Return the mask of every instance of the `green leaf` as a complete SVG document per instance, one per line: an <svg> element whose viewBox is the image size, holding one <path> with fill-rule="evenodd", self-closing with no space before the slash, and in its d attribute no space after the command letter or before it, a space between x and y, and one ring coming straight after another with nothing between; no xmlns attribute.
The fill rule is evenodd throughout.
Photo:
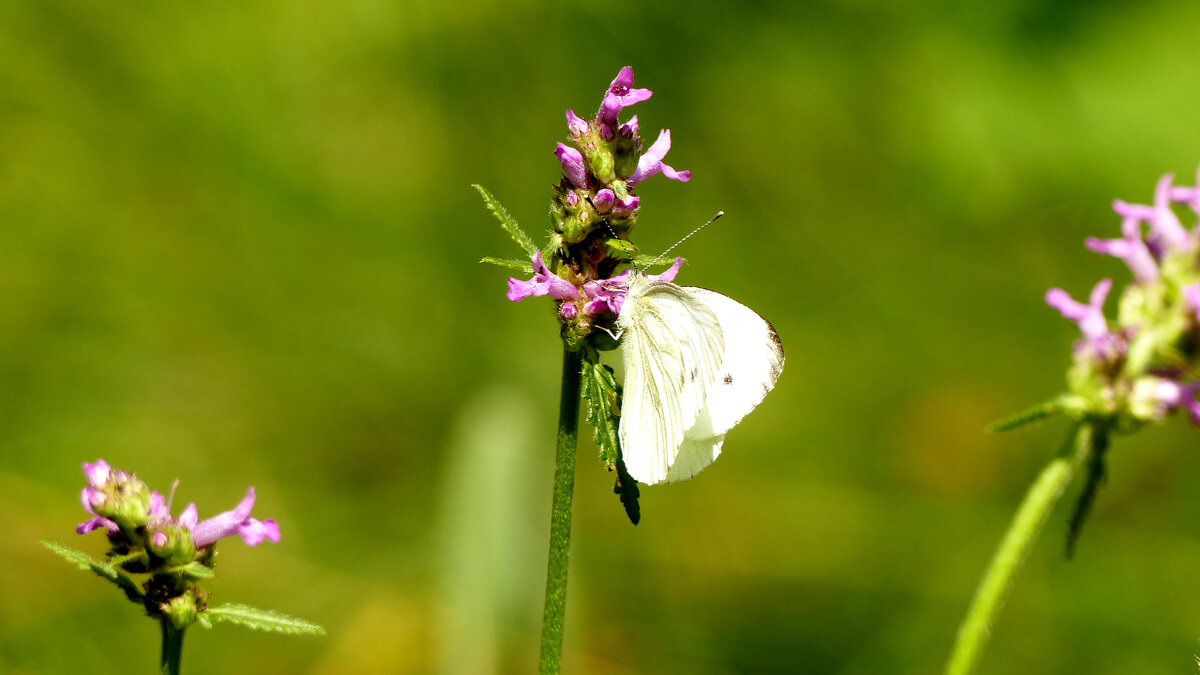
<svg viewBox="0 0 1200 675"><path fill-rule="evenodd" d="M674 264L675 257L666 258L659 256L643 255L635 255L630 262L639 270L648 271L648 267L668 267Z"/></svg>
<svg viewBox="0 0 1200 675"><path fill-rule="evenodd" d="M226 604L215 607L211 607L203 613L212 624L224 622L240 625L256 630L292 634L326 635L326 629L318 624L270 610L263 610L240 604Z"/></svg>
<svg viewBox="0 0 1200 675"><path fill-rule="evenodd" d="M586 420L594 427L593 439L600 449L600 459L607 466L613 466L619 458L620 452L618 433L620 410L620 390L611 367L587 359L583 365L582 398L587 404Z"/></svg>
<svg viewBox="0 0 1200 675"><path fill-rule="evenodd" d="M533 274L533 268L530 260L510 259L503 259L486 256L479 261L482 263L489 263L503 267L509 268L523 273L527 275Z"/></svg>
<svg viewBox="0 0 1200 675"><path fill-rule="evenodd" d="M510 236L525 252L531 258L538 249L529 236L520 227L516 221L498 201L492 194L480 185L473 185L481 195L487 207L499 221L501 226Z"/></svg>
<svg viewBox="0 0 1200 675"><path fill-rule="evenodd" d="M990 434L1013 430L1050 417L1064 411L1060 400L1055 399L1030 408L1011 416L992 423L986 427L986 432Z"/></svg>
<svg viewBox="0 0 1200 675"><path fill-rule="evenodd" d="M1083 488L1077 500L1069 522L1066 543L1066 554L1068 558L1072 557L1080 534L1097 496L1098 492L1106 477L1105 455L1108 448L1108 438L1106 430L1097 428L1095 438L1088 464L1088 471Z"/></svg>
<svg viewBox="0 0 1200 675"><path fill-rule="evenodd" d="M632 523L636 526L640 519L639 492L637 483L628 473L621 457L619 435L621 388L616 381L612 368L589 359L584 361L581 394L587 405L586 419L594 428L594 441L600 449L600 459L607 466L616 470L617 476L614 489Z"/></svg>
<svg viewBox="0 0 1200 675"><path fill-rule="evenodd" d="M141 588L133 578L110 564L93 559L85 553L57 543L43 540L41 543L48 549L84 571L90 571L120 587L130 600L136 602L141 602L144 594Z"/></svg>
<svg viewBox="0 0 1200 675"><path fill-rule="evenodd" d="M636 246L631 242L627 240L616 238L605 239L605 243L608 250L608 257L619 259L633 259L635 256Z"/></svg>
<svg viewBox="0 0 1200 675"><path fill-rule="evenodd" d="M193 579L209 579L215 577L214 571L196 560L181 567L173 568L173 571Z"/></svg>

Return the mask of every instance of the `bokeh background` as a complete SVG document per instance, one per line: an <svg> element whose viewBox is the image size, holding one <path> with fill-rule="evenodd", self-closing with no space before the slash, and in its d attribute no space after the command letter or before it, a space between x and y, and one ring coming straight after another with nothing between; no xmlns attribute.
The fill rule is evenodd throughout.
<svg viewBox="0 0 1200 675"><path fill-rule="evenodd" d="M1056 284L1081 297L1099 277L1129 278L1121 263L1083 250L1086 235L1114 236L1113 197L1146 203L1164 171L1191 185L1200 157L1199 5L1192 2L926 2L594 3L517 0L186 3L14 0L0 3L0 514L0 670L6 674L154 672L158 630L112 588L66 565L37 544L44 537L102 554L103 536L77 537L82 461L102 457L163 489L179 477L178 502L198 501L202 516L230 508L253 483L260 515L281 521L283 542L254 549L225 541L213 599L274 608L326 624L328 638L289 638L224 627L189 632L184 657L187 671L235 673L525 673L534 670L540 621L560 353L549 302L504 300L506 271L477 260L517 254L469 185L485 184L532 233L543 233L566 107L589 112L623 64L656 95L634 109L648 135L669 126L676 142L667 161L694 172L690 184L648 180L635 241L657 253L721 208L727 218L685 244L683 282L722 290L771 319L787 347L788 365L774 393L730 436L722 459L690 483L643 490L641 525L629 525L589 441L580 449L565 658L566 673L931 673L940 669L975 583L1026 486L1066 432L1061 421L1009 436L985 436L984 425L1060 391L1076 329L1040 300ZM1190 673L1200 631L1200 462L1197 430L1178 417L1114 445L1109 476L1074 560L1063 559L1066 510L1058 510L1011 595L979 673Z"/></svg>

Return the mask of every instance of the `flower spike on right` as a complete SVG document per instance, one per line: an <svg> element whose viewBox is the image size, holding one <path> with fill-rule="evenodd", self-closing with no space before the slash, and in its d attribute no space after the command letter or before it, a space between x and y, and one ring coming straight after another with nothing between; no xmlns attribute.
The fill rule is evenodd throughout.
<svg viewBox="0 0 1200 675"><path fill-rule="evenodd" d="M978 661L1004 597L1023 560L1061 494L1077 473L1084 473L1084 483L1068 525L1066 553L1070 556L1105 475L1105 457L1111 436L1132 434L1148 424L1159 423L1181 409L1193 424L1200 425L1200 251L1200 235L1194 222L1200 211L1200 186L1176 186L1170 173L1158 181L1151 206L1115 201L1112 209L1121 219L1120 236L1112 239L1087 238L1086 248L1123 260L1133 278L1117 290L1110 278L1094 284L1086 303L1074 300L1066 291L1055 288L1047 292L1044 301L1078 326L1082 337L1075 344L1065 392L1050 401L990 427L994 431L1008 430L1056 413L1072 419L1072 432L1063 449L1043 470L1028 491L983 578L961 627L946 671L950 675L969 674ZM1105 306L1116 307L1115 319L1105 315ZM1192 222L1186 227L1179 216L1185 213Z"/></svg>

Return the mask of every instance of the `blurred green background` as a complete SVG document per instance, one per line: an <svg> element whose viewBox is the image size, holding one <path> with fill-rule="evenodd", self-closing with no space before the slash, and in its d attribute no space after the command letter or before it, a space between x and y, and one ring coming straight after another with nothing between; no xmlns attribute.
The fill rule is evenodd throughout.
<svg viewBox="0 0 1200 675"><path fill-rule="evenodd" d="M723 459L687 484L643 489L641 525L629 525L589 441L580 450L565 658L566 673L928 673L940 670L973 587L1027 484L1066 432L1061 421L1016 435L985 437L984 425L1059 391L1076 331L1040 299L1055 284L1081 297L1100 276L1129 277L1120 262L1085 252L1083 238L1117 233L1112 198L1146 203L1161 172L1191 185L1200 154L1196 2L819 3L344 2L202 2L0 1L0 513L0 671L6 674L154 672L158 629L113 589L61 562L37 543L45 537L102 554L103 536L75 537L82 461L102 457L164 490L179 477L178 502L198 501L202 517L232 507L250 484L258 488L256 515L280 520L283 542L254 549L225 541L212 599L280 609L327 625L328 638L285 638L222 626L188 633L185 670L230 673L526 673L534 669L539 631L560 354L549 302L506 302L504 270L476 263L484 255L517 255L469 185L485 184L532 233L543 231L566 107L590 113L620 66L631 65L654 98L634 108L647 135L672 128L671 165L694 172L690 184L648 180L635 241L656 253L722 208L727 218L685 244L682 282L719 289L771 319L786 345L789 363L773 395L729 437ZM1191 673L1200 629L1200 481L1196 430L1175 419L1115 444L1108 478L1074 561L1062 557L1066 512L1059 509L1009 599L980 673Z"/></svg>

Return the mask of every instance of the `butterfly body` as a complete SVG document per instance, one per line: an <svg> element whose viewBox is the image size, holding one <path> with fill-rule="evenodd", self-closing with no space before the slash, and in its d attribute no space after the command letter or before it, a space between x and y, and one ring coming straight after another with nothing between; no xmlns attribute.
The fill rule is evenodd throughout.
<svg viewBox="0 0 1200 675"><path fill-rule="evenodd" d="M719 456L726 433L757 405L773 387L783 367L784 353L774 328L752 310L723 295L703 288L679 286L667 281L649 280L636 272L631 275L617 324L621 332L625 379L620 431L623 460L630 475L645 484L686 480L710 464Z"/></svg>

